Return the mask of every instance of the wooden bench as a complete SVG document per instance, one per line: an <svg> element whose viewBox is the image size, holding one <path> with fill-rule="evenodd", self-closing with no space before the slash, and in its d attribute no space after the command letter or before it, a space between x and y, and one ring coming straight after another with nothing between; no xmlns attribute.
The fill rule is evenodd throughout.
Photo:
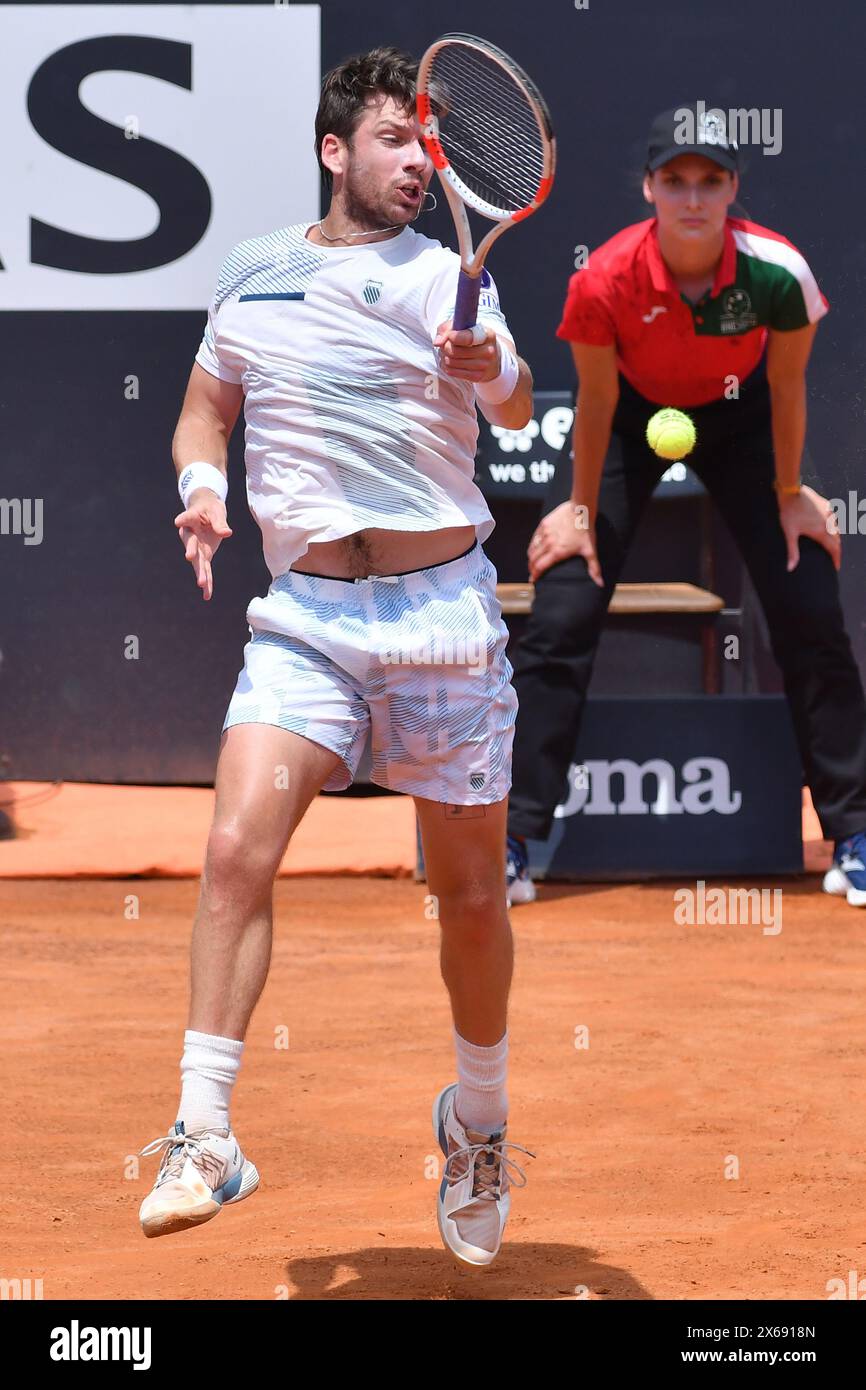
<svg viewBox="0 0 866 1390"><path fill-rule="evenodd" d="M708 615L720 612L724 607L724 600L718 595L690 583L674 582L657 583L620 583L615 587L608 610L613 615L632 615L658 613L693 615ZM527 583L498 583L496 593L504 614L530 614L534 596L534 584ZM718 660L711 625L705 624L702 635L702 663L703 685L706 693L717 693L719 688Z"/></svg>
<svg viewBox="0 0 866 1390"><path fill-rule="evenodd" d="M717 612L723 610L724 602L721 597L690 583L665 582L661 583L621 583L615 586L608 612L615 614L633 614L658 612L696 614ZM528 583L498 583L496 592L504 614L529 614L534 596L534 584Z"/></svg>

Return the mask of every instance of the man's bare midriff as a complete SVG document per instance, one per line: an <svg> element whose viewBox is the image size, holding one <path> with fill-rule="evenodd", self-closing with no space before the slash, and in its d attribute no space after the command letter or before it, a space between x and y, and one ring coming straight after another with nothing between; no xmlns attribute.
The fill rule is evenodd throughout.
<svg viewBox="0 0 866 1390"><path fill-rule="evenodd" d="M311 543L306 552L291 566L292 570L348 579L364 578L370 575L386 576L423 568L452 560L472 547L476 534L474 525L469 524L427 532L406 532L374 528L365 529L335 541Z"/></svg>

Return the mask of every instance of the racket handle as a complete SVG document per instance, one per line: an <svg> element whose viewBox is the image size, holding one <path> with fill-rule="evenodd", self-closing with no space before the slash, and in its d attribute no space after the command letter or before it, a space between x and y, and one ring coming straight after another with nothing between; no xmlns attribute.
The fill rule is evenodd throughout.
<svg viewBox="0 0 866 1390"><path fill-rule="evenodd" d="M477 320L477 312L482 280L481 274L470 276L461 268L459 276L455 308L452 325L454 329L463 329L473 327Z"/></svg>

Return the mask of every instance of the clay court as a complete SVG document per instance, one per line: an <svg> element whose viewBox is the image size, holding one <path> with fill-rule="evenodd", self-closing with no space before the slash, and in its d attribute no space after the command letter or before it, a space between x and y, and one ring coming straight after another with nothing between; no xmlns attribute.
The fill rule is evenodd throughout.
<svg viewBox="0 0 866 1390"><path fill-rule="evenodd" d="M438 933L422 884L412 881L411 802L387 798L319 798L289 851L288 875L275 885L276 925L271 975L252 1021L232 1111L233 1127L263 1176L259 1193L197 1230L148 1242L138 1230L137 1207L155 1176L157 1160L133 1157L174 1121L187 986L187 945L198 889L195 877L5 878L1 883L7 1168L16 1197L3 1214L4 1277L43 1278L45 1299L757 1299L827 1299L827 1281L866 1269L866 1239L861 1218L866 1122L862 1101L866 1033L860 969L866 915L822 894L816 872L765 886L783 889L783 930L770 936L757 924L684 926L674 923L674 885L541 885L538 903L512 911L517 961L510 1016L510 1137L537 1155L509 1151L528 1175L526 1190L515 1191L505 1245L493 1268L476 1274L454 1267L440 1244L434 1213L439 1156L429 1118L433 1097L454 1071L448 1000L438 972ZM396 813L407 832L389 876L336 873L316 862L315 839L328 821L332 846L354 824L359 864ZM35 853L39 818L57 804L21 810L21 840L0 845L0 870ZM828 847L807 844L809 868L819 868ZM314 869L299 874L290 857L303 852ZM75 816L69 833L85 843L86 829ZM209 792L170 793L198 799L204 812Z"/></svg>

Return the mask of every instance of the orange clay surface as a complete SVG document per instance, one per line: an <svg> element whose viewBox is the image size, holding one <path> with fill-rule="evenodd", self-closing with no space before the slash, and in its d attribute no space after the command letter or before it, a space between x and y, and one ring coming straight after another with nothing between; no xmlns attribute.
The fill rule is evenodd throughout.
<svg viewBox="0 0 866 1390"><path fill-rule="evenodd" d="M759 925L681 926L673 921L674 886L541 886L539 903L512 911L517 966L510 1012L510 1138L534 1151L534 1161L512 1150L529 1183L515 1192L505 1245L494 1267L479 1273L454 1268L441 1246L434 1217L439 1157L429 1118L434 1094L454 1077L448 1001L438 970L438 925L424 915L426 886L408 880L305 878L277 882L273 968L251 1025L232 1111L235 1132L262 1175L260 1191L197 1230L148 1241L139 1232L137 1209L156 1172L157 1158L134 1157L174 1121L187 992L187 943L199 887L194 880L8 881L1 883L5 1190L0 1236L4 1278L43 1278L44 1299L573 1299L714 1299L827 1298L827 1280L866 1270L866 1024L862 970L866 914L820 893L818 877L783 880L783 930L766 936ZM124 916L129 893L139 896L138 920ZM289 1048L274 1046L287 1027Z"/></svg>

